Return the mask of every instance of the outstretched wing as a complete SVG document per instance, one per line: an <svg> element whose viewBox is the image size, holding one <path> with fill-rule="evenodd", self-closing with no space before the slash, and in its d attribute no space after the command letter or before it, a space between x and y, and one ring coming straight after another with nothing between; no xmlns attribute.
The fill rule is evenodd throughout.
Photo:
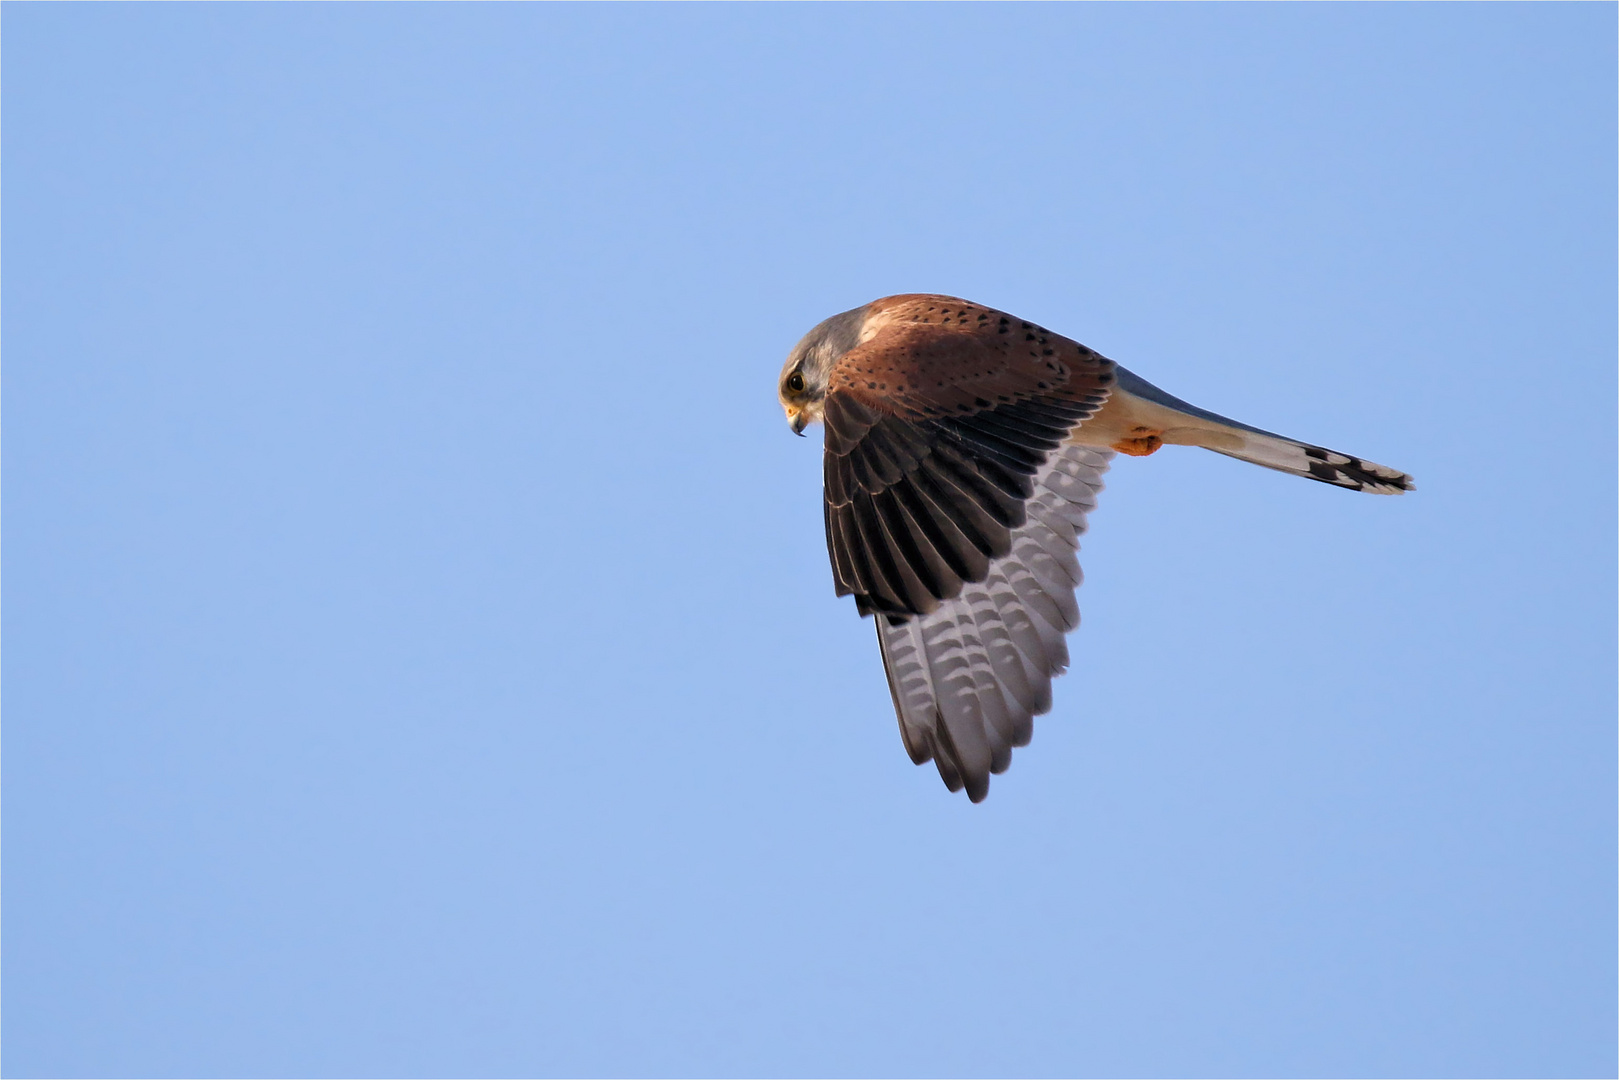
<svg viewBox="0 0 1619 1080"><path fill-rule="evenodd" d="M862 342L839 359L832 370L824 405L826 529L837 593L854 595L860 613L903 617L930 613L990 576L992 564L1013 552L1013 534L1025 525L1037 475L1074 427L1103 405L1115 380L1113 361L1042 327L952 297L904 296L873 303L866 317Z"/></svg>
<svg viewBox="0 0 1619 1080"><path fill-rule="evenodd" d="M1010 531L1009 553L990 562L987 574L926 614L905 618L878 615L877 632L905 746L915 764L933 760L950 791L965 789L973 803L987 797L990 774L1007 770L1013 748L1026 745L1032 737L1033 717L1050 710L1052 679L1067 669L1066 635L1080 621L1074 594L1082 579L1076 551L1112 453L1066 445L1036 471L1024 522Z"/></svg>

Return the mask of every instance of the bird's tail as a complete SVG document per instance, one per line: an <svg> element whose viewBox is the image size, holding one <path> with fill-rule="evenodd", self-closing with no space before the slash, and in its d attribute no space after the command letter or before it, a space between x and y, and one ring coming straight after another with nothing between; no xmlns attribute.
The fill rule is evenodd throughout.
<svg viewBox="0 0 1619 1080"><path fill-rule="evenodd" d="M1163 441L1198 446L1241 460L1348 489L1377 494L1398 494L1415 489L1414 479L1399 470L1259 429L1199 408L1170 395L1121 367L1117 371L1120 389L1185 418L1188 422L1167 422Z"/></svg>
<svg viewBox="0 0 1619 1080"><path fill-rule="evenodd" d="M1233 433L1241 439L1239 446L1200 444L1215 452L1288 473L1350 489L1377 494L1397 494L1413 490L1415 486L1412 477L1398 470L1335 451L1265 432L1238 429Z"/></svg>

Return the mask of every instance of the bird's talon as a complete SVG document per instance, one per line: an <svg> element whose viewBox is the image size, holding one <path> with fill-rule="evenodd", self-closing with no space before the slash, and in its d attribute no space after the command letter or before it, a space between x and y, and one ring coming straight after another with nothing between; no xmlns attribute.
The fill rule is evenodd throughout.
<svg viewBox="0 0 1619 1080"><path fill-rule="evenodd" d="M1114 443L1111 448L1116 451L1131 456L1147 456L1155 452L1163 445L1161 434L1154 433L1142 435L1135 437L1122 439Z"/></svg>

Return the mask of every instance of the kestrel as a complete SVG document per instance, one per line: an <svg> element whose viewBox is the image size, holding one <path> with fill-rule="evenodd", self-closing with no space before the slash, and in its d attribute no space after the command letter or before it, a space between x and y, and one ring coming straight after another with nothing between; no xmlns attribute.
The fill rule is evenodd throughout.
<svg viewBox="0 0 1619 1080"><path fill-rule="evenodd" d="M1031 741L1033 718L1051 709L1051 683L1069 664L1065 634L1077 626L1078 543L1114 452L1145 457L1166 444L1196 446L1277 470L1357 491L1395 495L1415 487L1409 475L1361 459L1250 427L1178 400L1099 353L1041 326L965 300L935 294L886 297L822 321L793 348L780 375L779 395L794 433L824 420L824 504L826 535L837 596L853 595L860 615L872 615L905 749L917 765L933 760L946 786L978 802L987 796L990 775L1007 770L1013 749Z"/></svg>

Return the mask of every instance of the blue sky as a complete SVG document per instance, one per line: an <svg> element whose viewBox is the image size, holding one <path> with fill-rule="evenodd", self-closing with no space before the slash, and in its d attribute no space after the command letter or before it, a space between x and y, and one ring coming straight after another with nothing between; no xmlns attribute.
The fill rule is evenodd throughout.
<svg viewBox="0 0 1619 1080"><path fill-rule="evenodd" d="M8 1075L1612 1075L1615 1058L1615 10L1613 6L9 6L4 26L4 1066ZM1420 490L1401 499L1358 496L1184 448L1116 464L1087 540L1073 666L1030 745L976 808L904 757L870 628L833 594L821 530L818 441L790 437L773 394L786 350L825 315L904 290L955 293L1041 321L1209 409L1412 471Z"/></svg>

